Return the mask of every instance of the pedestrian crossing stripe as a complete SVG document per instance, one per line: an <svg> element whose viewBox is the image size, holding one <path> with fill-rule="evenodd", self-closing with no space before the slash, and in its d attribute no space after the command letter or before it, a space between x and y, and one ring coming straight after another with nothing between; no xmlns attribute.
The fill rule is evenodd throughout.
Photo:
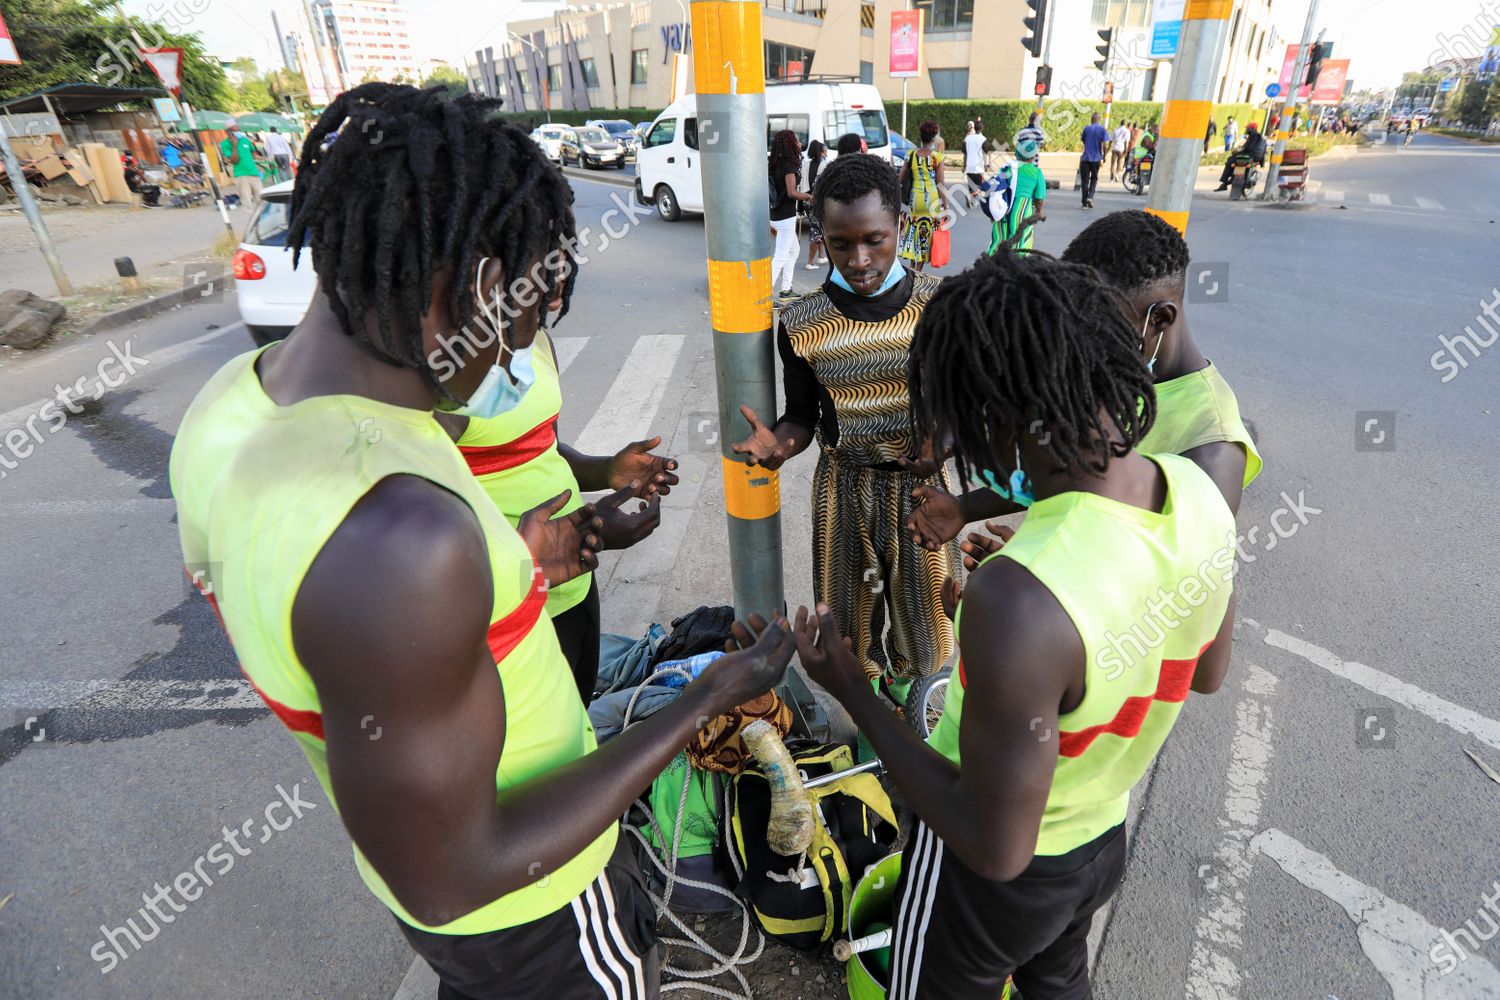
<svg viewBox="0 0 1500 1000"><path fill-rule="evenodd" d="M1420 208L1431 210L1442 210L1443 206L1440 203L1433 199L1418 196L1414 199Z"/></svg>
<svg viewBox="0 0 1500 1000"><path fill-rule="evenodd" d="M1376 205L1389 206L1392 204L1390 196L1385 194L1377 193L1370 193L1368 196L1371 203Z"/></svg>

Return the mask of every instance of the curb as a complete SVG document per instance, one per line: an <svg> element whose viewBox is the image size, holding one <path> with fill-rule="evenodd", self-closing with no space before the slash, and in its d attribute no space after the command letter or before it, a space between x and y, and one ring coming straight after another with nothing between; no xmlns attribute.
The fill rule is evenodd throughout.
<svg viewBox="0 0 1500 1000"><path fill-rule="evenodd" d="M142 319L153 316L204 297L197 288L181 288L99 316L73 335L79 337L86 336L120 328ZM227 277L223 280L225 289L233 289L234 280Z"/></svg>

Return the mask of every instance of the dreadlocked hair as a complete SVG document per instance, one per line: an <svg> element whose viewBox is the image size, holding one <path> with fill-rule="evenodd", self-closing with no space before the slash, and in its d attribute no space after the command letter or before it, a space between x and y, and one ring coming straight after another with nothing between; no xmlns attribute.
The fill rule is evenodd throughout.
<svg viewBox="0 0 1500 1000"><path fill-rule="evenodd" d="M842 154L820 170L813 190L812 215L820 221L824 219L826 201L835 201L844 204L851 204L873 191L879 192L883 206L899 219L901 211L901 199L897 173L885 162L873 155L855 152Z"/></svg>
<svg viewBox="0 0 1500 1000"><path fill-rule="evenodd" d="M1164 281L1179 280L1184 276L1190 260L1188 246L1179 231L1159 217L1140 210L1126 210L1100 217L1077 235L1062 254L1062 260L1096 268L1111 283L1124 292L1135 292Z"/></svg>
<svg viewBox="0 0 1500 1000"><path fill-rule="evenodd" d="M492 115L502 102L465 93L453 98L442 85L425 89L372 81L339 95L323 113L304 143L292 199L287 242L294 247L294 267L304 245L310 248L319 283L342 330L387 363L417 370L442 397L452 399L423 355L419 321L432 305L433 272L448 267L452 276L449 308L462 329L476 314L476 266L482 257L498 257L506 283L523 277L534 264L575 237L571 189L526 133ZM539 274L543 303L561 291L562 315L567 312L576 276L575 267ZM371 335L366 318L375 312L378 338Z"/></svg>
<svg viewBox="0 0 1500 1000"><path fill-rule="evenodd" d="M774 135L769 157L769 162L772 169L791 166L800 166L801 156L796 133L789 129L783 129Z"/></svg>
<svg viewBox="0 0 1500 1000"><path fill-rule="evenodd" d="M971 268L942 282L923 311L910 348L909 388L916 435L952 441L961 481L969 481L971 470L1013 468L1016 435L1046 428L1036 441L1061 469L1077 475L1102 475L1111 458L1126 455L1152 426L1156 407L1152 382L1139 350L1138 338L1121 311L1118 296L1090 269L1035 252L1023 255L1004 253L980 258ZM1122 440L1110 441L1115 430Z"/></svg>

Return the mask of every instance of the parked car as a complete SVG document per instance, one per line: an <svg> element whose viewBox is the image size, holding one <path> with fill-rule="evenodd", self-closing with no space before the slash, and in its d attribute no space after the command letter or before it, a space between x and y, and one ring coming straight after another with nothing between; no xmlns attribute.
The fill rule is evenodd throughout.
<svg viewBox="0 0 1500 1000"><path fill-rule="evenodd" d="M890 132L890 142L891 162L898 166L905 162L911 151L918 147L903 136L894 132Z"/></svg>
<svg viewBox="0 0 1500 1000"><path fill-rule="evenodd" d="M855 83L797 83L766 86L767 150L773 135L786 128L796 133L805 151L812 139L822 140L831 150L841 135L856 131L865 137L870 153L889 161L892 145L883 102L875 86ZM658 116L644 137L637 155L637 196L642 202L655 204L660 218L675 222L683 212L702 212L703 200L695 94L688 94L678 99Z"/></svg>
<svg viewBox="0 0 1500 1000"><path fill-rule="evenodd" d="M594 127L601 128L619 143L624 146L628 155L633 155L638 147L639 140L633 126L627 121L620 119L612 120L590 120L585 123L585 127Z"/></svg>
<svg viewBox="0 0 1500 1000"><path fill-rule="evenodd" d="M252 213L232 262L232 272L236 282L236 299L241 317L253 341L262 346L285 337L303 318L318 286L309 248L303 248L298 265L293 268L292 251L286 242L293 180L266 187Z"/></svg>
<svg viewBox="0 0 1500 1000"><path fill-rule="evenodd" d="M602 168L606 166L623 169L626 161L626 148L602 128L585 126L575 129L568 129L559 152L563 164L575 163L586 168Z"/></svg>
<svg viewBox="0 0 1500 1000"><path fill-rule="evenodd" d="M569 130L565 126L555 125L545 125L535 128L531 134L531 138L541 147L548 158L556 162L561 161L561 147L566 134Z"/></svg>

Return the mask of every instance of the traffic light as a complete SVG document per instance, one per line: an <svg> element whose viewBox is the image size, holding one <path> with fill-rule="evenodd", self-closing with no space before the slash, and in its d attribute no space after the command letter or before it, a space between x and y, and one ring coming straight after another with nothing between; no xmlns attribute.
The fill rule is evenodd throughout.
<svg viewBox="0 0 1500 1000"><path fill-rule="evenodd" d="M1103 44L1096 46L1096 51L1101 57L1094 62L1095 67L1102 72L1106 69L1109 61L1114 28L1108 28L1096 31Z"/></svg>
<svg viewBox="0 0 1500 1000"><path fill-rule="evenodd" d="M1040 58L1043 54L1046 11L1048 0L1026 0L1027 7L1032 11L1030 15L1023 19L1023 24L1030 34L1022 39L1023 46L1034 56Z"/></svg>
<svg viewBox="0 0 1500 1000"><path fill-rule="evenodd" d="M1050 85L1052 77L1052 67L1048 65L1037 66L1034 93L1039 96L1044 96L1050 93Z"/></svg>
<svg viewBox="0 0 1500 1000"><path fill-rule="evenodd" d="M1325 54L1324 43L1316 42L1311 47L1308 60L1305 82L1308 86L1315 86Z"/></svg>

